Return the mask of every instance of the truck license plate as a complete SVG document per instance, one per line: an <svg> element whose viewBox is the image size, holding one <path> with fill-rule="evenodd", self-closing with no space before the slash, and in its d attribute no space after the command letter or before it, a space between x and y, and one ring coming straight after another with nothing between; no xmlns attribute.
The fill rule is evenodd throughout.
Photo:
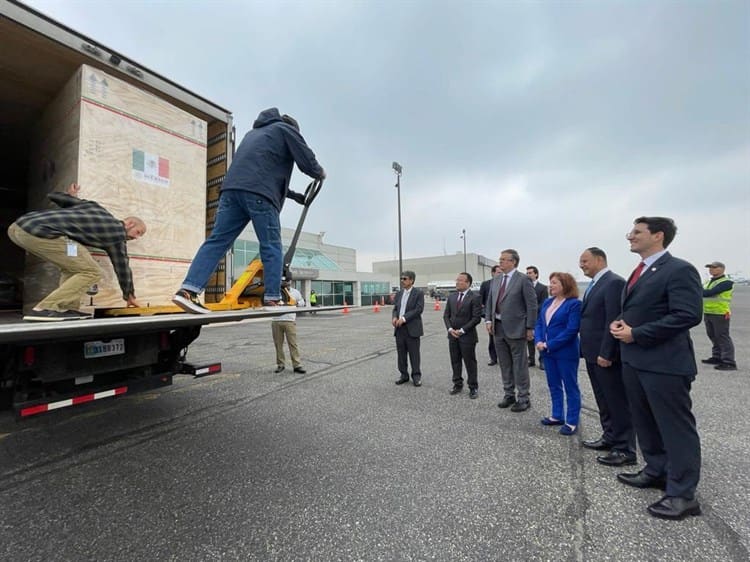
<svg viewBox="0 0 750 562"><path fill-rule="evenodd" d="M84 356L86 359L103 357L124 354L125 352L124 338L118 338L107 341L93 341L84 343Z"/></svg>

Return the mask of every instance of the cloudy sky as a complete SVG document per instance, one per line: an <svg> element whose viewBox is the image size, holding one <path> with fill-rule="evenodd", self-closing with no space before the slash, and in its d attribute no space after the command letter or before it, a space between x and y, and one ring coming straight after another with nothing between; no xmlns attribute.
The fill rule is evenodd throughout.
<svg viewBox="0 0 750 562"><path fill-rule="evenodd" d="M306 139L329 174L323 191L308 215L305 231L326 231L325 242L357 248L360 270L371 270L371 262L398 257L397 206L393 160L403 165L401 191L404 258L462 252L461 230L466 229L467 250L495 258L503 247L517 248L523 265L536 264L545 276L554 269L581 274L576 265L582 248L596 244L609 253L611 267L626 276L637 261L623 238L637 215L665 215L676 219L679 233L670 250L700 267L712 260L725 261L728 271L750 275L750 1L660 1L356 1L27 0L33 7L233 112L240 139L261 109L274 106L298 119ZM300 210L291 201L282 214L282 225L295 228ZM295 171L292 187L304 188L307 178Z"/></svg>

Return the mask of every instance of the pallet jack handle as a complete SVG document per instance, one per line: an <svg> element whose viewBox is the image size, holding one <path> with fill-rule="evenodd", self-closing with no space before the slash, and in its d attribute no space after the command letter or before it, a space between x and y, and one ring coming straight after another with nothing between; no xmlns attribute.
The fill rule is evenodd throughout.
<svg viewBox="0 0 750 562"><path fill-rule="evenodd" d="M314 179L307 187L305 191L304 207L299 219L297 227L291 242L284 257L283 278L287 280L291 280L291 274L290 267L296 248L297 243L309 208L322 188L323 183L323 179Z"/></svg>

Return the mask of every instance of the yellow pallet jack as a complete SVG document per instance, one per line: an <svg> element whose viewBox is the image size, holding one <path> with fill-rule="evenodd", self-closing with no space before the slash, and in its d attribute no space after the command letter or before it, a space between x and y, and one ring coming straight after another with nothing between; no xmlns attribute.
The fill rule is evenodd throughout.
<svg viewBox="0 0 750 562"><path fill-rule="evenodd" d="M205 307L212 311L232 311L263 307L264 279L264 271L261 259L257 258L250 262L232 286L225 294L221 301L217 303L204 303ZM283 280L291 281L292 277L290 267L308 210L322 188L323 180L315 180L307 186L304 195L303 209L295 233L284 257ZM162 305L160 306L112 308L95 310L95 317L144 316L167 314L184 313L183 309L175 305ZM282 286L282 301L287 305L295 305L296 301L291 296L287 288Z"/></svg>

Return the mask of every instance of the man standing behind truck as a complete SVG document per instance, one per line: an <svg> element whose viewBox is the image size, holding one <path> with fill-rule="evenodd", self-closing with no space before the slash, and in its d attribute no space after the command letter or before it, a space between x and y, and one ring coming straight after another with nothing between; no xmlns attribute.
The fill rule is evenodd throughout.
<svg viewBox="0 0 750 562"><path fill-rule="evenodd" d="M179 291L173 297L172 302L187 312L201 314L210 312L198 299L218 264L248 223L252 222L259 245L264 271L264 306L278 306L281 302L281 281L283 266L281 231L279 217L285 198L290 197L300 204L304 204L304 195L288 190L294 163L308 176L321 180L327 176L300 133L297 121L286 115L281 116L277 108L270 108L261 112L253 125L253 129L244 136L222 185L214 228L197 252Z"/></svg>
<svg viewBox="0 0 750 562"><path fill-rule="evenodd" d="M48 194L48 198L62 208L33 211L22 216L8 228L8 235L13 242L27 251L57 266L61 271L60 286L40 302L23 318L28 321L60 321L86 318L90 316L77 310L81 300L89 287L99 281L102 273L100 267L93 259L85 246L90 246L103 249L109 256L128 306L139 306L136 300L126 246L126 241L140 238L146 231L146 224L138 217L127 217L121 222L96 202L79 199L80 186L73 182L64 194L59 192Z"/></svg>

